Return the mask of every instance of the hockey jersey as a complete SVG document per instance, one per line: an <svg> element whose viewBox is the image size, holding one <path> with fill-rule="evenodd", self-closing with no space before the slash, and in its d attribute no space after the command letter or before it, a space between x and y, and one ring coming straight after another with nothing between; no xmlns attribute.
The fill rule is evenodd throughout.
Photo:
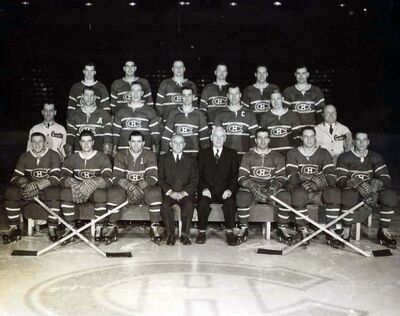
<svg viewBox="0 0 400 316"><path fill-rule="evenodd" d="M48 179L51 183L51 185L58 185L60 181L60 156L54 151L50 149L46 148L42 155L37 155L31 151L27 151L21 155L18 161L15 169L12 176L11 183L13 183L21 177L25 177L32 181L37 181L43 179Z"/></svg>
<svg viewBox="0 0 400 316"><path fill-rule="evenodd" d="M209 131L205 115L202 111L195 109L188 113L184 113L181 107L171 110L165 126L162 138L161 147L161 152L168 152L169 144L174 133L182 135L185 139L186 146L185 144L184 152L196 155L200 148L206 148L210 146L209 137Z"/></svg>
<svg viewBox="0 0 400 316"><path fill-rule="evenodd" d="M279 153L275 151L269 150L268 153L264 154L259 153L255 148L253 148L243 156L239 170L238 177L239 184L243 186L243 181L250 179L259 184L263 186L268 186L273 179L280 189L286 181L285 160L283 156Z"/></svg>
<svg viewBox="0 0 400 316"><path fill-rule="evenodd" d="M150 107L146 106L139 107L134 109L128 106L123 106L117 113L114 119L112 131L113 135L113 143L117 146L118 150L129 149L129 137L132 131L140 131L144 137L145 143L144 148L151 149L152 144L158 145L160 141L160 131L159 118L157 117L154 109Z"/></svg>
<svg viewBox="0 0 400 316"><path fill-rule="evenodd" d="M288 150L296 146L299 141L299 135L300 123L298 117L296 113L286 108L286 111L283 115L279 116L270 111L262 114L260 122L260 127L267 128L269 132L270 138L269 148L273 150L279 151L283 151Z"/></svg>
<svg viewBox="0 0 400 316"><path fill-rule="evenodd" d="M325 177L329 185L334 186L336 182L336 171L334 165L332 161L332 157L326 149L319 147L315 148L311 155L306 155L301 147L291 149L287 154L286 161L286 170L289 183L293 185L298 185L302 183L300 179L300 174L323 174Z"/></svg>
<svg viewBox="0 0 400 316"><path fill-rule="evenodd" d="M242 155L249 151L249 150L254 144L255 131L257 130L258 126L255 115L251 110L245 107L241 107L239 110L235 112L229 109L230 108L223 109L218 113L214 121L214 126L221 126L225 129L226 133L226 141L224 145L229 148L233 149L237 151L239 155Z"/></svg>
<svg viewBox="0 0 400 316"><path fill-rule="evenodd" d="M113 82L111 86L111 100L110 104L111 112L115 115L118 111L118 109L125 105L129 104L131 101L131 87L132 83L141 83L143 90L143 96L142 98L145 104L153 107L154 105L150 87L148 80L143 78L139 78L131 83L130 83L123 78L122 79L118 79Z"/></svg>
<svg viewBox="0 0 400 316"><path fill-rule="evenodd" d="M61 184L64 185L64 182L67 177L73 177L77 180L81 181L97 177L102 177L106 183L107 187L110 187L112 184L112 166L109 158L106 154L97 151L93 151L92 155L86 159L81 152L75 153L70 156L66 158L61 169Z"/></svg>
<svg viewBox="0 0 400 316"><path fill-rule="evenodd" d="M94 133L95 138L94 149L96 150L103 151L103 143L112 143L112 130L110 114L102 109L97 108L94 112L90 114L84 113L81 108L73 112L67 121L67 144L74 146L74 150L77 151L81 150L79 143L79 137L80 133L84 130L89 130Z"/></svg>
<svg viewBox="0 0 400 316"><path fill-rule="evenodd" d="M156 155L151 151L144 148L135 161L132 151L128 150L122 152L118 152L116 156L114 161L113 174L113 181L116 185L120 179L125 178L136 184L142 180L146 181L150 186L156 185L158 181L158 171Z"/></svg>
<svg viewBox="0 0 400 316"><path fill-rule="evenodd" d="M383 181L384 187L390 187L391 182L391 178L388 171L387 167L381 155L375 152L369 151L365 157L361 157L354 152L354 150L350 150L349 152L342 153L338 158L337 163L338 185L342 188L346 188L348 179L357 177L366 182L370 182L374 177L382 181Z"/></svg>
<svg viewBox="0 0 400 316"><path fill-rule="evenodd" d="M292 110L297 113L298 113L301 127L307 126L311 126L315 125L321 121L321 115L325 102L323 94L320 88L311 84L307 90L299 90L296 85L288 87L283 91L283 102Z"/></svg>
<svg viewBox="0 0 400 316"><path fill-rule="evenodd" d="M229 84L219 86L215 83L210 83L205 86L202 92L201 97L199 109L206 113L207 117L207 121L210 126L212 126L214 121L215 117L220 110L227 107L227 96Z"/></svg>
<svg viewBox="0 0 400 316"><path fill-rule="evenodd" d="M188 86L192 88L194 96L193 106L196 107L198 106L197 101L197 88L195 84L187 78L185 82L181 83L176 82L173 78L169 78L162 81L159 87L157 94L156 104L156 108L158 116L162 117L164 122L167 120L169 113L172 109L176 108L182 104L182 100L181 93L182 87Z"/></svg>
<svg viewBox="0 0 400 316"><path fill-rule="evenodd" d="M82 106L83 99L82 98L83 90L86 85L82 81L76 83L72 86L69 94L69 98L67 110L67 118L77 109ZM110 107L108 90L104 84L97 80L93 86L89 86L95 90L95 95L96 105L100 108L104 110L110 111Z"/></svg>

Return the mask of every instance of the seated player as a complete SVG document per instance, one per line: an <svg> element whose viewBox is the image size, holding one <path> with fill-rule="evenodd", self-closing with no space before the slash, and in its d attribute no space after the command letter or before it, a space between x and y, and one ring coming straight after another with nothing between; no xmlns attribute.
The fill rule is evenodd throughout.
<svg viewBox="0 0 400 316"><path fill-rule="evenodd" d="M255 133L256 137L255 140L256 146L243 156L239 170L238 178L240 189L236 196L236 200L238 215L240 226L240 230L237 236L237 244L247 241L248 234L248 226L251 204L256 203L264 204L269 202L269 195L275 196L287 204L291 204L290 194L282 189L286 179L284 158L280 153L273 151L268 147L270 140L268 129L260 128ZM279 223L287 219L286 215L289 210L279 207ZM286 235L279 238L285 238L290 242L291 238L283 228L282 231ZM281 230L277 232L280 234Z"/></svg>
<svg viewBox="0 0 400 316"><path fill-rule="evenodd" d="M368 133L364 132L359 132L355 134L355 144L353 149L340 155L337 162L338 185L342 190L342 211L344 212L363 200L368 207L379 209L380 219L379 228L377 234L377 240L381 244L391 248L396 248L397 242L391 235L388 229L391 221L394 215L397 204L397 194L394 190L390 189L391 183L391 179L386 165L381 155L368 149L369 143ZM351 226L353 222L353 213L351 213L343 220L343 232L342 237L346 240L350 239Z"/></svg>
<svg viewBox="0 0 400 316"><path fill-rule="evenodd" d="M94 203L94 213L96 218L106 213L107 195L107 188L112 185L112 181L111 176L112 172L112 168L109 156L94 149L95 137L91 131L83 130L79 136L79 143L82 151L73 154L66 159L61 170L62 176L61 183L62 187L60 195L61 201L61 207L65 220L72 226L74 226L75 214L76 206L84 203L90 201ZM95 236L95 241L98 242L102 239L102 228L105 220L96 223ZM73 241L76 238L72 237L64 242L63 245ZM62 237L69 235L71 231L67 228Z"/></svg>
<svg viewBox="0 0 400 316"><path fill-rule="evenodd" d="M129 142L130 149L125 151L119 152L115 157L113 171L113 181L114 185L108 190L108 209L110 210L122 203L128 198L130 205L149 205L149 215L151 224L150 237L155 243L159 244L161 240L158 230L160 219L160 209L162 197L160 188L156 185L158 181L158 170L156 156L154 152L144 148L145 143L143 135L138 131L132 131L130 135ZM114 241L118 240L117 222L119 218L119 212L109 216L107 231L104 235L106 245Z"/></svg>
<svg viewBox="0 0 400 316"><path fill-rule="evenodd" d="M60 156L54 151L45 147L45 136L41 133L35 132L30 135L31 149L21 155L18 161L11 180L11 186L6 189L5 196L5 207L7 214L10 229L8 234L3 236L4 244L20 239L21 231L19 227L20 219L21 206L27 203L37 196L53 211L57 213L60 211L60 193L59 189L60 173ZM58 240L56 229L58 222L56 218L49 214L48 217L48 234L51 241Z"/></svg>

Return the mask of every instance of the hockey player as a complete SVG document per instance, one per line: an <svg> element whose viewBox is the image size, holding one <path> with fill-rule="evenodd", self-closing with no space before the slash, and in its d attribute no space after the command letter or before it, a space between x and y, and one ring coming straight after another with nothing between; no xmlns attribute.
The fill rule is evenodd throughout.
<svg viewBox="0 0 400 316"><path fill-rule="evenodd" d="M394 190L390 189L391 179L386 165L381 155L368 149L369 143L368 133L364 132L358 132L355 136L355 144L353 149L340 155L337 162L338 186L342 188L342 211L345 212L362 200L364 200L365 204L373 208L379 207L380 220L379 227L377 234L377 240L381 244L391 248L396 248L397 242L391 235L388 229L397 205L397 194ZM342 237L348 241L350 238L351 226L353 222L353 214L351 213L343 220L343 232Z"/></svg>
<svg viewBox="0 0 400 316"><path fill-rule="evenodd" d="M110 158L105 154L94 149L95 137L91 131L85 130L79 134L79 140L81 151L73 154L66 159L61 170L62 174L61 185L63 187L60 194L61 202L61 207L65 220L72 226L74 226L75 214L75 207L90 200L94 203L94 213L97 218L106 213L107 199L107 188L112 185L112 181L111 177L112 173ZM99 242L102 238L101 232L104 220L96 224L95 242ZM70 242L74 241L74 236L62 243L64 245ZM71 231L67 228L62 237L69 235Z"/></svg>
<svg viewBox="0 0 400 316"><path fill-rule="evenodd" d="M270 141L268 129L260 128L255 133L256 137L255 140L256 146L243 156L239 170L238 178L239 184L241 188L236 196L237 209L240 226L240 230L237 236L237 245L246 241L248 236L248 227L250 207L252 203L259 203L264 204L269 202L269 195L275 196L286 203L291 205L290 194L282 189L282 187L286 180L284 157L278 151L272 151L268 146ZM280 239L284 239L290 244L291 238L283 228L282 231L285 235L280 236ZM279 220L282 216L281 214L283 210L286 217L288 210L279 207Z"/></svg>
<svg viewBox="0 0 400 316"><path fill-rule="evenodd" d="M325 121L315 126L317 144L323 148L327 149L333 158L333 161L335 165L338 157L340 154L351 149L353 145L351 132L347 127L337 121L337 113L336 108L332 105L326 105L323 110L322 115Z"/></svg>
<svg viewBox="0 0 400 316"><path fill-rule="evenodd" d="M44 103L43 108L41 112L43 116L43 122L32 127L29 133L29 137L27 145L27 151L30 151L32 149L31 144L31 136L33 133L40 132L46 136L46 140L45 145L46 147L55 151L60 155L60 159L62 160L65 158L65 154L64 147L66 143L66 131L64 127L56 122L55 122L54 118L57 113L54 103Z"/></svg>
<svg viewBox="0 0 400 316"><path fill-rule="evenodd" d="M113 135L114 153L118 150L126 150L130 148L129 142L131 131L140 131L144 138L144 148L150 150L152 149L152 145L154 145L154 152L159 153L160 133L159 118L157 117L154 109L149 106L145 106L143 99L143 93L144 93L142 85L138 81L131 83L130 90L130 102L125 106L120 108L114 119L112 131Z"/></svg>
<svg viewBox="0 0 400 316"><path fill-rule="evenodd" d="M60 158L58 154L45 146L45 135L39 132L35 132L30 135L31 149L21 155L18 161L11 180L11 186L6 189L5 196L5 208L7 213L10 230L9 233L3 236L4 243L8 243L19 239L21 234L19 226L21 209L21 206L30 202L36 196L43 200L52 211L59 213L60 209L60 191L58 186L60 179ZM51 241L55 241L59 239L56 232L56 227L58 223L57 219L51 215L48 215L48 234Z"/></svg>
<svg viewBox="0 0 400 316"><path fill-rule="evenodd" d="M240 101L241 97L240 88L236 85L231 85L228 90L228 96L229 104L227 108L220 111L217 115L214 121L214 126L221 126L225 129L227 137L225 146L237 151L239 155L244 155L253 146L254 142L255 132L258 126L255 115L250 109L241 105Z"/></svg>
<svg viewBox="0 0 400 316"><path fill-rule="evenodd" d="M209 130L208 128L205 114L201 111L193 107L193 102L194 96L192 87L182 87L182 106L175 109L172 109L168 117L163 133L161 147L161 152L164 153L168 151L169 145L173 134L181 134L185 139L186 146L185 147L184 152L197 156L199 149L209 147Z"/></svg>
<svg viewBox="0 0 400 316"><path fill-rule="evenodd" d="M191 81L185 78L184 79L185 67L183 61L177 60L173 62L172 71L174 77L167 79L163 80L160 85L157 93L156 106L157 113L162 119L165 124L171 110L178 107L178 106L182 105L182 101L181 92L183 86L187 86L192 88L194 96L194 106L197 107L197 89L195 84Z"/></svg>
<svg viewBox="0 0 400 316"><path fill-rule="evenodd" d="M300 123L302 127L315 125L322 121L321 115L323 107L325 106L325 102L323 94L320 88L307 82L309 75L309 73L306 66L299 66L294 74L297 82L296 85L288 87L283 91L284 103L295 112L299 114Z"/></svg>
<svg viewBox="0 0 400 316"><path fill-rule="evenodd" d="M207 116L207 121L210 128L212 127L216 114L222 109L227 107L227 94L229 85L226 80L228 74L228 70L226 65L220 62L217 66L214 72L216 78L215 82L207 84L202 91L199 109L203 111Z"/></svg>
<svg viewBox="0 0 400 316"><path fill-rule="evenodd" d="M69 95L69 98L67 112L67 117L78 108L82 106L82 101L83 91L84 87L92 87L95 92L95 99L96 105L100 108L104 110L110 111L109 96L107 89L103 83L94 79L96 74L95 65L89 62L84 65L83 74L85 75L83 80L74 84L71 88Z"/></svg>
<svg viewBox="0 0 400 316"><path fill-rule="evenodd" d="M144 78L138 78L135 74L137 67L132 57L125 60L123 68L125 75L123 78L114 81L111 86L111 100L110 105L112 114L115 115L122 106L130 103L132 94L131 93L131 85L134 83L140 83L143 89L143 93L142 98L144 100L144 104L153 107L154 105L150 87L148 80Z"/></svg>
<svg viewBox="0 0 400 316"><path fill-rule="evenodd" d="M69 155L74 151L76 152L80 150L79 136L83 130L90 130L94 134L95 140L95 145L94 150L103 151L107 154L110 155L112 151L112 132L111 119L109 113L97 107L95 101L95 92L92 87L84 87L82 98L81 107L72 113L67 122L67 144L65 147L66 154Z"/></svg>
<svg viewBox="0 0 400 316"><path fill-rule="evenodd" d="M151 225L150 236L155 243L159 244L161 240L158 230L160 219L160 209L162 197L160 188L156 186L158 179L158 170L156 156L152 151L144 148L145 143L143 135L138 131L132 131L129 140L129 150L124 151L117 153L114 161L113 174L113 181L114 185L108 190L108 209L112 209L123 202L128 198L130 204L135 205L149 205L149 214ZM105 243L108 244L113 241L117 241L118 235L116 223L119 217L119 213L114 213L109 218L109 222L105 236Z"/></svg>
<svg viewBox="0 0 400 316"><path fill-rule="evenodd" d="M270 137L269 149L278 151L285 156L288 150L294 147L298 142L298 137L300 126L300 124L297 113L283 106L283 100L282 95L277 89L271 93L271 103L272 107L270 111L261 114L260 126L268 129Z"/></svg>
<svg viewBox="0 0 400 316"><path fill-rule="evenodd" d="M244 105L252 110L256 115L258 124L260 121L262 114L267 112L271 109L270 102L271 93L276 90L279 90L278 86L267 82L268 73L266 65L259 65L256 69L255 76L257 81L252 85L248 86L244 89L242 101Z"/></svg>

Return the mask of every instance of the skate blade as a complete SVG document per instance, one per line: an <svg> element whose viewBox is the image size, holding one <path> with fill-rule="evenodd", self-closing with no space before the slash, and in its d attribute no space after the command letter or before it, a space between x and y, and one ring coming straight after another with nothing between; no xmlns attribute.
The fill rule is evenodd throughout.
<svg viewBox="0 0 400 316"><path fill-rule="evenodd" d="M10 254L13 256L37 256L38 251L21 250L15 250Z"/></svg>
<svg viewBox="0 0 400 316"><path fill-rule="evenodd" d="M282 250L278 250L268 249L258 248L257 253L257 254L261 254L276 255L283 255L283 251Z"/></svg>
<svg viewBox="0 0 400 316"><path fill-rule="evenodd" d="M132 253L130 252L118 252L112 253L106 252L106 257L132 257Z"/></svg>
<svg viewBox="0 0 400 316"><path fill-rule="evenodd" d="M388 249L384 249L382 250L378 250L372 251L373 256L376 257L388 256L392 256L392 254L390 250Z"/></svg>

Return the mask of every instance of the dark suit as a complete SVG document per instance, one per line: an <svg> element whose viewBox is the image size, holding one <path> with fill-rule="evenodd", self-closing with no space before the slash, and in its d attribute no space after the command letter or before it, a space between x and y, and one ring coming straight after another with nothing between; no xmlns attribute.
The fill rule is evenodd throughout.
<svg viewBox="0 0 400 316"><path fill-rule="evenodd" d="M234 197L238 187L238 172L240 159L236 151L224 146L218 162L214 156L213 147L201 150L198 157L199 165L199 173L200 177L199 188L199 201L197 207L199 222L199 230L205 230L207 225L209 215L211 211L210 203L219 203L223 204L222 208L224 213L226 228L231 229L234 227L235 221L236 206ZM222 201L222 196L225 190L230 190L233 194L228 198ZM211 193L211 199L202 195L202 191L208 188Z"/></svg>
<svg viewBox="0 0 400 316"><path fill-rule="evenodd" d="M199 178L197 161L193 156L183 153L180 162L176 163L172 152L168 152L160 157L159 164L159 186L161 187L163 194L163 200L161 208L161 214L166 225L167 236L174 236L174 213L172 209L173 205L177 204L181 207L182 227L182 234L189 235L193 213L195 196L195 192L197 189ZM165 194L170 190L176 192L186 191L188 195L179 201L172 198Z"/></svg>

